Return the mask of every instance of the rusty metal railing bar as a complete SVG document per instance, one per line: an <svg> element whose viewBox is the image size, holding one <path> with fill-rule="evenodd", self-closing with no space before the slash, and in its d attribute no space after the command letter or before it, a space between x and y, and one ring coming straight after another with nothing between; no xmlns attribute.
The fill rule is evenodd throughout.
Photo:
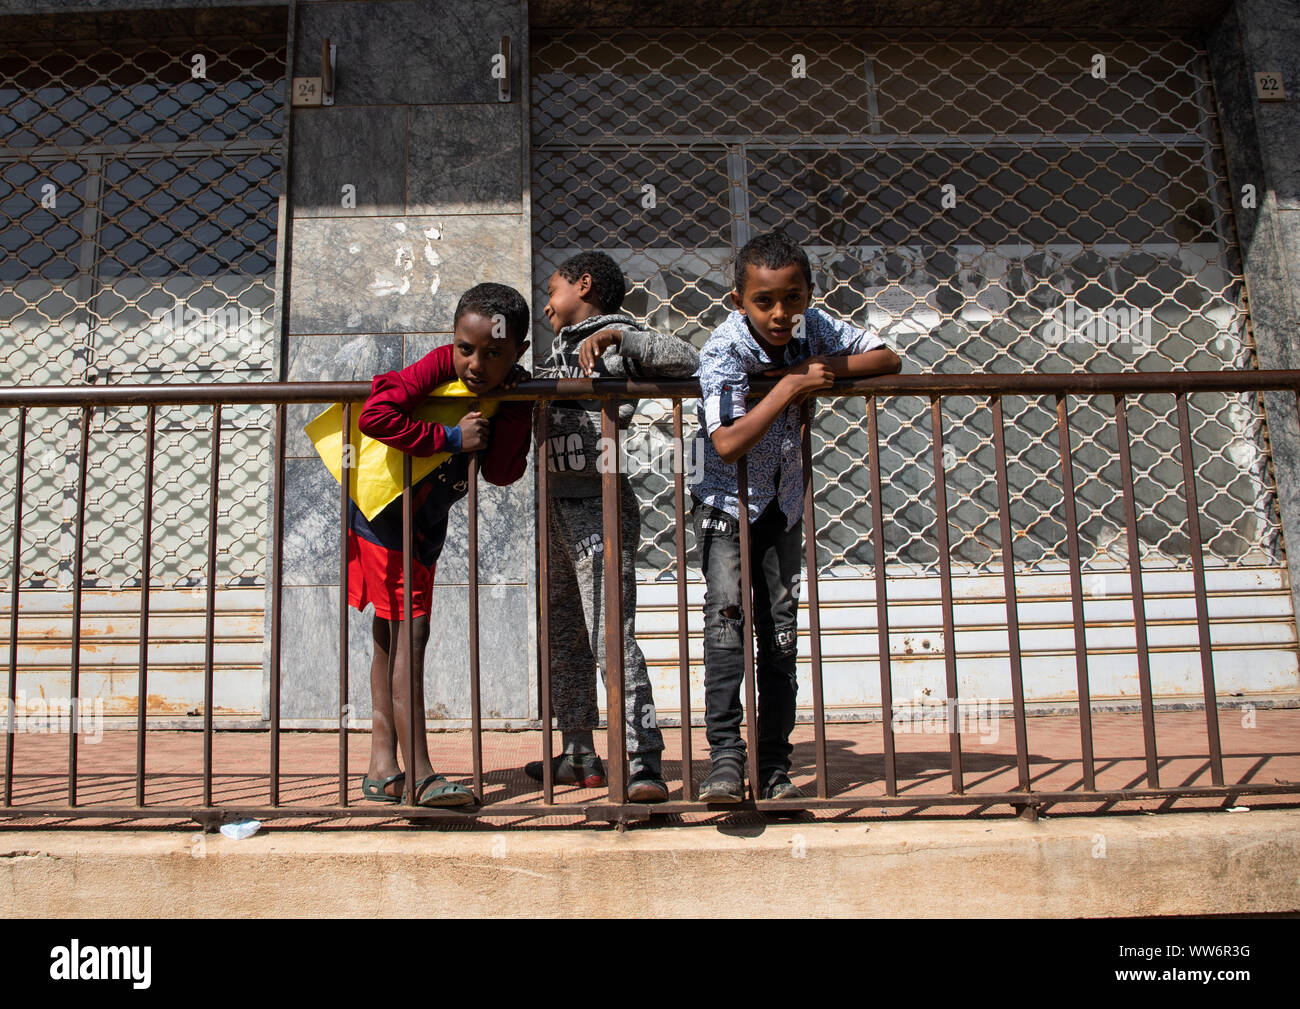
<svg viewBox="0 0 1300 1009"><path fill-rule="evenodd" d="M1223 773L1219 718L1208 613L1208 600L1204 569L1203 550L1199 520L1199 509L1195 484L1195 468L1186 395L1178 392L1175 399L1179 426L1186 508L1188 521L1189 552L1192 564L1197 617L1198 639L1201 661L1207 734L1212 781L1216 785L1223 785Z"/></svg>
<svg viewBox="0 0 1300 1009"><path fill-rule="evenodd" d="M814 498L812 462L812 400L806 398L801 405L802 475L803 486L804 534L811 672L813 692L815 745L815 756L817 771L817 797L826 799L828 792L825 717L822 672L821 634L817 559L816 554L816 514Z"/></svg>
<svg viewBox="0 0 1300 1009"><path fill-rule="evenodd" d="M1082 579L1075 500L1074 477L1066 395L1058 391L1056 400L1058 443L1061 471L1062 502L1066 523L1074 642L1076 661L1076 678L1080 728L1083 781L1086 789L1095 789L1095 775L1090 694L1086 645L1086 629L1082 598Z"/></svg>
<svg viewBox="0 0 1300 1009"><path fill-rule="evenodd" d="M75 521L75 554L73 576L72 620L70 652L70 688L68 772L68 805L74 808L77 804L78 713L80 663L80 633L82 598L82 580L84 560L85 508L90 424L92 407L82 407L81 416L77 492L77 513Z"/></svg>
<svg viewBox="0 0 1300 1009"><path fill-rule="evenodd" d="M10 613L8 648L9 652L7 694L4 806L12 805L14 749L16 742L16 732L18 621L21 572L22 514L24 487L27 409L19 409L16 460L14 518L11 564Z"/></svg>
<svg viewBox="0 0 1300 1009"><path fill-rule="evenodd" d="M747 453L737 459L739 549L740 557L742 625L741 629L745 695L744 709L747 747L747 765L751 799L758 800L761 794L758 759L756 677L754 647L754 620L752 595L753 577L751 551L752 541L748 507Z"/></svg>
<svg viewBox="0 0 1300 1009"><path fill-rule="evenodd" d="M692 745L689 638L687 616L685 509L685 451L682 404L680 400L673 400L673 442L676 455L674 469L674 538L676 569L676 605L678 629L679 697L679 713L681 749L682 798L689 801L693 793Z"/></svg>
<svg viewBox="0 0 1300 1009"><path fill-rule="evenodd" d="M603 443L610 448L611 465L606 466L602 478L603 574L605 602L605 682L607 702L607 736L609 760L607 774L608 794L611 803L622 804L627 801L626 748L624 682L624 650L622 605L621 496L621 451L616 400L610 398L603 401L601 422Z"/></svg>
<svg viewBox="0 0 1300 1009"><path fill-rule="evenodd" d="M471 712L471 735L473 790L478 802L483 802L482 730L480 684L480 657L478 541L478 492L479 458L477 452L469 456L467 478L468 484L467 507L468 523L467 563L468 571L468 618Z"/></svg>
<svg viewBox="0 0 1300 1009"><path fill-rule="evenodd" d="M1248 392L1284 390L1300 393L1300 369L1292 370L1029 374L893 375L838 380L819 396L863 395L898 396L1021 394L1028 396L1060 394L1074 395L1197 392ZM0 407L49 407L242 404L309 403L365 399L371 386L364 382L288 382L280 383L215 383L187 385L73 385L54 387L0 386ZM493 397L505 401L545 399L623 399L699 397L699 386L695 380L631 381L608 379L534 379ZM750 384L754 394L770 391L776 380L762 379Z"/></svg>
<svg viewBox="0 0 1300 1009"><path fill-rule="evenodd" d="M271 806L280 805L280 727L282 672L283 530L284 526L285 418L286 405L277 403L275 415L275 450L273 498L275 502L271 564L271 637L269 661L269 675L270 681L269 702L271 721L269 767L269 789Z"/></svg>
<svg viewBox="0 0 1300 1009"><path fill-rule="evenodd" d="M870 487L872 518L873 561L877 618L878 658L881 695L881 708L886 794L892 796L897 794L896 759L892 720L893 713L885 550L879 452L877 399L874 395L865 398L868 428Z"/></svg>
<svg viewBox="0 0 1300 1009"><path fill-rule="evenodd" d="M152 513L154 482L156 424L156 406L151 405L147 408L146 427L146 455L144 465L144 480L140 590L140 640L138 670L136 764L136 804L141 807L145 805L146 739L146 720L148 705L147 683L148 679L148 641L150 610L149 596L151 577L152 535Z"/></svg>
<svg viewBox="0 0 1300 1009"><path fill-rule="evenodd" d="M953 598L951 579L951 562L946 491L946 470L943 457L942 407L939 395L933 393L930 398L935 505L935 517L940 575L941 604L943 624L946 691L946 714L949 721L949 736L952 786L954 793L961 794L964 788L962 767Z"/></svg>
<svg viewBox="0 0 1300 1009"><path fill-rule="evenodd" d="M220 439L222 404L217 403L213 406L207 554L207 578L205 610L203 738L204 806L212 806L213 772L215 615L217 543L219 508Z"/></svg>
<svg viewBox="0 0 1300 1009"><path fill-rule="evenodd" d="M414 525L412 483L412 456L403 452L402 522L403 559L402 624L400 631L404 638L407 687L407 743L402 761L405 771L404 805L416 806L416 782L415 765L417 721L416 716L416 676L414 652L414 630L412 619L414 588L412 577L412 541ZM396 669L395 653L398 644L390 633L389 640L391 668ZM390 693L395 684L395 677L390 680ZM400 736L396 727L397 718L394 718L394 733ZM424 732L425 726L420 724L419 731Z"/></svg>
<svg viewBox="0 0 1300 1009"><path fill-rule="evenodd" d="M495 803L469 812L423 807L397 810L391 805L381 807L304 805L250 806L230 804L219 807L148 806L148 819L195 819L206 814L221 816L245 816L261 820L326 818L334 816L421 819L445 819L459 823L485 816L522 816L585 815L589 820L612 819L621 815L688 814L745 810L856 810L865 808L951 806L968 807L1042 805L1057 803L1106 803L1167 798L1234 798L1240 796L1294 796L1297 791L1295 784L1243 784L1218 786L1185 786L1077 791L931 793L913 793L903 796L872 795L822 799L813 797L722 803L672 801L655 804L629 803L579 803L550 806L534 803ZM133 805L84 805L73 808L42 804L22 804L0 809L0 820L19 817L140 818L141 810Z"/></svg>
<svg viewBox="0 0 1300 1009"><path fill-rule="evenodd" d="M553 742L550 672L549 563L550 537L549 470L549 410L535 410L537 421L537 448L535 456L537 471L538 514L539 630L539 714L542 726L542 768L543 800L548 806L554 803L554 772L552 764Z"/></svg>
<svg viewBox="0 0 1300 1009"><path fill-rule="evenodd" d="M1021 790L1030 790L1030 777L1020 635L1015 579L1013 538L1010 516L1009 481L1007 471L1004 424L1001 397L996 395L991 398L992 420L995 449L1000 534L1005 602L1008 630L1008 641L1016 746L1018 778Z"/></svg>
<svg viewBox="0 0 1300 1009"><path fill-rule="evenodd" d="M349 576L348 567L349 531L349 512L352 452L351 425L353 403L345 400L342 405L341 441L339 595L339 781L339 806L348 806L348 754L349 690Z"/></svg>
<svg viewBox="0 0 1300 1009"><path fill-rule="evenodd" d="M1158 762L1148 640L1141 566L1141 544L1138 530L1130 451L1130 440L1123 394L1114 396L1114 404L1127 538L1129 567L1135 628L1139 685L1148 781L1152 787L1158 787Z"/></svg>

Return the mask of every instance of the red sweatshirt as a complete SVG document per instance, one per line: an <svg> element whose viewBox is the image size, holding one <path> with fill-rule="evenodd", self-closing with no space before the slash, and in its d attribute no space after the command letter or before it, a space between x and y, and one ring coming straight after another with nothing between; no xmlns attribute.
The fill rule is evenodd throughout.
<svg viewBox="0 0 1300 1009"><path fill-rule="evenodd" d="M460 452L460 429L412 418L411 413L424 403L434 388L457 377L453 363L453 347L445 344L405 369L375 375L371 392L358 419L358 427L366 435L409 454L426 457L441 452ZM531 436L532 402L514 401L502 404L492 420L489 442L481 457L481 471L486 481L502 487L517 480L524 474Z"/></svg>
<svg viewBox="0 0 1300 1009"><path fill-rule="evenodd" d="M435 564L445 539L448 511L467 491L468 454L460 451L460 429L413 418L410 414L425 402L432 389L457 377L454 369L452 345L440 347L405 369L376 375L357 422L363 434L414 456L426 456L449 451L452 456L413 486L414 552L425 565ZM531 438L532 402L526 401L503 402L492 419L487 448L480 453L480 472L488 482L502 487L519 479L525 471ZM397 553L402 550L400 497L368 522L354 504L349 507L349 525L358 535Z"/></svg>

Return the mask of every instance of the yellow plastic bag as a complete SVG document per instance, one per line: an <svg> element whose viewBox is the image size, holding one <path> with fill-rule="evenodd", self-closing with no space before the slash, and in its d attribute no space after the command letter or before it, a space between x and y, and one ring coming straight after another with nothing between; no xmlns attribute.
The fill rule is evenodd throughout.
<svg viewBox="0 0 1300 1009"><path fill-rule="evenodd" d="M403 452L360 433L358 425L361 403L352 407L350 442L355 448L350 471L349 495L367 520L371 520L402 493ZM304 430L334 479L341 482L342 424L342 405L334 404L305 425ZM436 422L448 427L455 426L474 405L474 394L459 380L453 380L436 387L430 396L464 397L464 402L432 398L414 412L416 419ZM427 457L412 456L412 484L416 483L448 459L452 453L438 453ZM478 402L478 411L488 419L495 414L500 401L484 398Z"/></svg>

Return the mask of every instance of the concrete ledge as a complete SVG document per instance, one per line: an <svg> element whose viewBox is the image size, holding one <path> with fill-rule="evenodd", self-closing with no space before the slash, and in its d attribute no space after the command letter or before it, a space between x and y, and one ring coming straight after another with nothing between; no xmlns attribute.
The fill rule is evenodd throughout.
<svg viewBox="0 0 1300 1009"><path fill-rule="evenodd" d="M244 842L188 831L166 832L11 831L0 833L0 917L565 916L673 917L680 916L1103 916L1300 911L1300 809L1046 819L1035 824L1017 820L783 824L521 832L463 831L266 831Z"/></svg>

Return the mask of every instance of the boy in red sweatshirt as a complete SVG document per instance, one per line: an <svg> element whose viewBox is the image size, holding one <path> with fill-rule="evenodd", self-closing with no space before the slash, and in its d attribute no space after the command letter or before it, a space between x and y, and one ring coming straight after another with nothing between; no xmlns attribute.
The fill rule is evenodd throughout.
<svg viewBox="0 0 1300 1009"><path fill-rule="evenodd" d="M455 311L453 340L405 369L377 375L357 422L363 434L417 457L450 452L450 457L412 488L413 520L411 609L414 637L413 653L407 656L403 617L402 506L400 497L369 521L350 502L348 544L350 604L359 610L373 603L372 720L371 757L361 790L367 799L396 803L404 792L405 774L396 761L399 743L406 771L415 775L413 801L420 806L463 806L477 802L467 787L448 781L432 769L423 727L425 723L423 676L435 564L446 538L448 510L468 492L468 455L479 451L483 478L502 487L524 475L531 434L532 402L505 402L490 421L473 409L454 427L417 419L413 415L436 386L459 378L474 395L489 396L529 376L517 363L528 346L529 309L522 295L508 286L488 282L470 289L461 298ZM409 739L411 676L414 680L416 739Z"/></svg>

